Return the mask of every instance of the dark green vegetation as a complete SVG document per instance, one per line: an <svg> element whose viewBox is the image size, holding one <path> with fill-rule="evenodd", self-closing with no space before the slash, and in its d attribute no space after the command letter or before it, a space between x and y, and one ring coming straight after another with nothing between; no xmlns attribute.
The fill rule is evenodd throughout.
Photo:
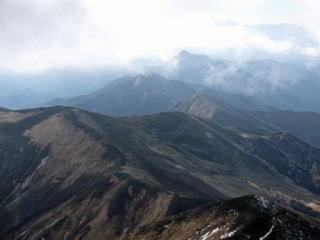
<svg viewBox="0 0 320 240"><path fill-rule="evenodd" d="M255 193L263 194L288 207L294 208L313 216L318 216L320 186L319 182L320 150L288 134L278 133L255 133L233 127L224 128L211 119L205 119L187 113L171 112L139 117L126 117L116 118L65 107L48 108L17 112L0 110L0 126L1 132L0 149L1 159L0 166L1 172L0 239L102 239L119 236L138 227L152 223L207 202L213 202L232 197Z"/></svg>
<svg viewBox="0 0 320 240"><path fill-rule="evenodd" d="M272 111L270 112L253 112L249 113L257 118L262 120L285 131L289 132L317 146L320 146L320 114L312 112L303 112L281 111Z"/></svg>

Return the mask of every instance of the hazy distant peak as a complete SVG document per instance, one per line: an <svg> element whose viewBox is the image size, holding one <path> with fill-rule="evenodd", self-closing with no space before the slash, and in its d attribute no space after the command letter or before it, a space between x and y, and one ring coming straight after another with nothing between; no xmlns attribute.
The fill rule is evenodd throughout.
<svg viewBox="0 0 320 240"><path fill-rule="evenodd" d="M134 87L137 87L142 84L147 83L154 83L166 81L168 80L166 79L160 75L155 73L149 73L147 74L140 74L132 78L131 80L133 83Z"/></svg>
<svg viewBox="0 0 320 240"><path fill-rule="evenodd" d="M0 107L0 112L5 112L10 111L8 109Z"/></svg>
<svg viewBox="0 0 320 240"><path fill-rule="evenodd" d="M196 93L191 97L190 101L191 100L192 101L196 101L200 100L207 101L218 100L214 98L214 97L207 94L201 91L200 91Z"/></svg>
<svg viewBox="0 0 320 240"><path fill-rule="evenodd" d="M211 61L211 60L207 55L191 53L185 50L182 51L175 57L180 60L197 59L207 60Z"/></svg>
<svg viewBox="0 0 320 240"><path fill-rule="evenodd" d="M139 74L133 77L133 80L140 79L146 80L147 79L154 79L165 80L165 78L159 74L155 73L146 73L142 74Z"/></svg>
<svg viewBox="0 0 320 240"><path fill-rule="evenodd" d="M188 56L193 55L195 54L192 54L189 52L185 50L181 50L183 51L179 51L181 52L177 55L182 57L184 56Z"/></svg>

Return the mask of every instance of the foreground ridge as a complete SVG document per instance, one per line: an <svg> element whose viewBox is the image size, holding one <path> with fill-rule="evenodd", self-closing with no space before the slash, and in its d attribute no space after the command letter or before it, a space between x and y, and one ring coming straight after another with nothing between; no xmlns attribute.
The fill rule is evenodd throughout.
<svg viewBox="0 0 320 240"><path fill-rule="evenodd" d="M166 239L169 240L202 240L235 239L239 240L244 239L256 239L263 240L267 239L280 240L319 239L320 233L319 229L297 214L287 210L267 199L260 196L245 196L243 197L222 202L217 204L209 204L204 206L181 214L152 225L141 228L135 231L122 236L120 240L145 240L149 239L160 240Z"/></svg>

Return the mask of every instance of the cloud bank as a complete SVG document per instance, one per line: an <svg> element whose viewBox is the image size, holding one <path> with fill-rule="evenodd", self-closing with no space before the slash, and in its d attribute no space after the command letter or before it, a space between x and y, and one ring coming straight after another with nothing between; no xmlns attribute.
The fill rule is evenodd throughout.
<svg viewBox="0 0 320 240"><path fill-rule="evenodd" d="M167 60L183 48L203 53L228 55L231 51L234 56L243 57L250 56L250 52L266 52L272 54L298 53L313 58L318 58L320 54L318 45L320 41L320 33L319 29L320 17L318 13L320 9L320 2L312 0L248 0L244 1L236 0L133 0L104 1L94 0L1 0L0 4L0 72L37 72L52 69L70 68L89 69L115 65L128 64L133 59L140 57ZM262 27L271 26L275 29L283 23L287 26L298 26L293 30L286 33L288 37L274 38ZM298 29L302 31L297 33L293 33Z"/></svg>

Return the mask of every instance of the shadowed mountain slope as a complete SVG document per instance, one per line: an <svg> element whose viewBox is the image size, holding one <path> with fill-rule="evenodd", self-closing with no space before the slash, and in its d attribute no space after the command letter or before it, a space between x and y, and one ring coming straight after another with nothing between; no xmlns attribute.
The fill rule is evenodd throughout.
<svg viewBox="0 0 320 240"><path fill-rule="evenodd" d="M232 240L259 239L288 240L286 239L298 240L302 239L311 240L318 239L320 233L319 229L314 226L304 218L277 205L262 197L250 196L239 198L215 204L211 204L192 210L171 218L167 219L155 224L146 226L124 236L119 239L124 240L147 240L151 239L158 240L185 240L189 239L200 240L214 240L227 239Z"/></svg>
<svg viewBox="0 0 320 240"><path fill-rule="evenodd" d="M118 116L141 115L155 113L167 110L178 102L194 94L196 90L192 87L180 81L169 81L156 74L149 75L140 75L133 77L126 77L116 80L102 89L88 95L76 97L76 98L64 100L58 99L49 103L49 105L61 105L72 106L91 111L108 115Z"/></svg>
<svg viewBox="0 0 320 240"><path fill-rule="evenodd" d="M255 111L276 110L274 108L261 104L257 101L247 96L239 95L219 90L216 91L199 85L194 85L180 81L168 80L156 74L149 74L147 75L138 75L134 77L125 77L115 80L107 86L87 95L83 95L68 99L56 99L48 103L47 106L53 106L60 105L76 107L86 110L113 116L125 116L150 114L167 111L181 101L187 100L196 93L204 93L213 96L223 102L230 103L236 106L240 109Z"/></svg>
<svg viewBox="0 0 320 240"><path fill-rule="evenodd" d="M272 127L265 123L256 119L245 112L238 109L230 104L224 102L217 99L212 96L205 94L201 93L197 93L186 101L182 101L172 108L172 111L177 111L189 113L196 115L203 118L212 119L216 122L222 126L229 127L238 127L246 129L251 131L258 132L271 132L279 129Z"/></svg>
<svg viewBox="0 0 320 240"><path fill-rule="evenodd" d="M219 201L223 199L254 193L264 194L284 204L314 216L318 214L320 186L319 182L320 150L288 134L255 134L236 129L224 129L212 121L184 113L162 113L148 116L115 118L65 107L56 107L21 111L0 111L0 239L106 239L118 236L142 226L147 225L209 201Z"/></svg>
<svg viewBox="0 0 320 240"><path fill-rule="evenodd" d="M320 146L320 114L312 112L304 112L282 111L272 111L270 112L249 112L254 116L259 119L279 128L283 130L291 133L317 146Z"/></svg>

